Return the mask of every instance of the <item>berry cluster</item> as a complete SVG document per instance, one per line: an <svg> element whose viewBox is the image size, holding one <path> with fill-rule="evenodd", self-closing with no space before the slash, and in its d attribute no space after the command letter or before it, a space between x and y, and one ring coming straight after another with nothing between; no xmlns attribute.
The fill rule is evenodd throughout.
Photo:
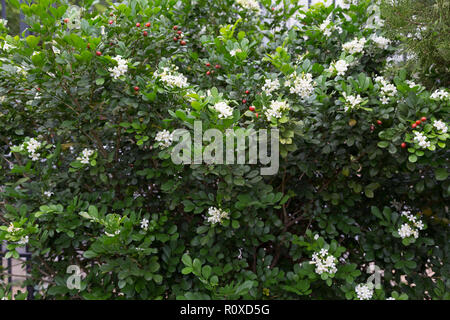
<svg viewBox="0 0 450 320"><path fill-rule="evenodd" d="M175 36L173 37L173 41L176 42L178 42L180 39L180 45L184 46L185 44L186 46L186 42L185 40L181 40L184 36L183 32L181 31L179 26L175 25L172 29L176 32Z"/></svg>

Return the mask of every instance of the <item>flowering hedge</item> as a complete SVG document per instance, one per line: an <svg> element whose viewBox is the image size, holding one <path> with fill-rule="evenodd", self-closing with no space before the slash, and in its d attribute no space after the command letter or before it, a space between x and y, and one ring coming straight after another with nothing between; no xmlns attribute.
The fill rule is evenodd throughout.
<svg viewBox="0 0 450 320"><path fill-rule="evenodd" d="M7 257L19 258L17 248L27 245L31 253L29 278L24 283L36 287L36 298L129 299L449 299L448 180L448 125L450 100L448 88L424 88L388 58L395 54L395 39L385 39L377 8L369 0L340 7L316 5L309 10L299 7L296 1L214 0L135 0L114 4L102 14L90 9L93 0L86 0L81 8L69 6L66 1L40 0L29 6L21 4L31 35L23 38L7 36L7 27L0 26L0 240L7 241ZM279 171L273 175L261 175L262 164L175 164L170 157L176 143L175 128L193 132L195 121L201 121L203 131L210 129L241 135L251 130L279 128ZM81 270L81 288L68 286L71 275L67 268L74 265ZM369 264L379 271L377 282L370 282ZM1 284L0 297L12 298L7 284Z"/></svg>

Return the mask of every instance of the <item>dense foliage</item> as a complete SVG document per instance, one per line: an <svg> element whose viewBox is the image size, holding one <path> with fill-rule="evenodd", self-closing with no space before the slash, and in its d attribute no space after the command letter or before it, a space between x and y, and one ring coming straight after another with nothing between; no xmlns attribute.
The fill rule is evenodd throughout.
<svg viewBox="0 0 450 320"><path fill-rule="evenodd" d="M449 87L450 81L450 0L382 0L381 11L385 17L386 23L385 27L388 32L388 36L395 39L401 39L404 46L405 52L410 56L410 62L407 67L413 72L418 74L425 85L430 86L439 85Z"/></svg>
<svg viewBox="0 0 450 320"><path fill-rule="evenodd" d="M448 199L450 188L448 176L448 140L449 98L448 87L428 91L404 71L397 72L385 60L396 52L395 43L385 38L377 8L369 0L341 7L317 5L306 11L296 5L297 1L203 0L135 0L114 4L103 15L89 9L92 1L85 1L80 12L63 1L37 0L30 6L21 4L32 34L24 39L9 36L4 28L0 37L0 240L8 241L6 257L18 257L17 248L26 245L32 253L30 277L24 282L37 288L36 298L57 299L387 299L449 299ZM214 128L222 132L230 128L239 136L251 130L277 128L280 132L280 166L276 175L260 175L261 164L173 164L170 153L176 142L171 134L178 127L192 132L194 120L201 120L203 131ZM67 288L68 266L77 265L82 271L81 290ZM383 270L380 286L374 288L367 284L369 263ZM0 294L11 298L6 284L0 290Z"/></svg>

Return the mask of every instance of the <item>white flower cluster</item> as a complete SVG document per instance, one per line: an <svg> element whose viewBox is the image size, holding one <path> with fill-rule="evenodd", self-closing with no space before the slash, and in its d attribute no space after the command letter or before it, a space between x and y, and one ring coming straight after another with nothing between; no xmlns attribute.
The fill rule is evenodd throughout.
<svg viewBox="0 0 450 320"><path fill-rule="evenodd" d="M2 25L3 27L7 27L6 26L8 22L8 20L4 19L0 19L0 25Z"/></svg>
<svg viewBox="0 0 450 320"><path fill-rule="evenodd" d="M43 144L34 138L31 138L27 141L25 141L20 145L16 147L21 151L26 151L28 152L28 156L34 161L40 160L39 159L40 155L38 151L41 147L42 145Z"/></svg>
<svg viewBox="0 0 450 320"><path fill-rule="evenodd" d="M19 245L23 245L23 246L27 244L28 244L29 240L29 236L24 236L17 242Z"/></svg>
<svg viewBox="0 0 450 320"><path fill-rule="evenodd" d="M413 236L417 239L419 235L419 230L423 230L424 226L423 222L419 219L416 216L412 215L410 211L404 211L400 214L408 219L408 223L401 224L401 226L398 230L399 235L402 239L407 238Z"/></svg>
<svg viewBox="0 0 450 320"><path fill-rule="evenodd" d="M19 227L15 227L12 222L11 222L7 229L7 232L11 234L14 234L22 230L23 229Z"/></svg>
<svg viewBox="0 0 450 320"><path fill-rule="evenodd" d="M141 227L143 230L147 230L148 229L149 221L148 219L144 218L143 218L141 222Z"/></svg>
<svg viewBox="0 0 450 320"><path fill-rule="evenodd" d="M337 263L337 259L333 255L329 254L328 249L323 248L318 252L313 253L312 257L312 261L310 261L310 264L314 264L316 265L315 272L320 275L320 274L325 273L333 274L337 272L336 263Z"/></svg>
<svg viewBox="0 0 450 320"><path fill-rule="evenodd" d="M210 207L208 210L208 215L207 221L213 224L220 223L222 223L223 218L224 219L228 219L228 212L222 210L215 207Z"/></svg>
<svg viewBox="0 0 450 320"><path fill-rule="evenodd" d="M261 9L260 8L259 2L255 0L236 0L236 3L240 5L242 7L246 9L255 11L260 12Z"/></svg>
<svg viewBox="0 0 450 320"><path fill-rule="evenodd" d="M427 141L427 137L420 132L416 131L414 131L415 136L414 138L414 142L416 142L420 147L426 149L424 148L430 147L430 143L431 142Z"/></svg>
<svg viewBox="0 0 450 320"><path fill-rule="evenodd" d="M343 50L351 54L359 53L363 53L365 42L366 44L366 40L365 38L357 39L355 36L354 40L348 42L343 44L342 46Z"/></svg>
<svg viewBox="0 0 450 320"><path fill-rule="evenodd" d="M365 284L359 284L355 287L355 291L359 300L369 300L372 298L374 291L374 289L373 284L369 283Z"/></svg>
<svg viewBox="0 0 450 320"><path fill-rule="evenodd" d="M415 82L410 80L406 80L405 83L407 83L409 87L409 88L413 89L412 88L420 86L421 85L416 84Z"/></svg>
<svg viewBox="0 0 450 320"><path fill-rule="evenodd" d="M270 121L272 117L277 118L281 118L282 116L282 112L285 111L289 110L290 108L286 101L273 101L275 100L271 101L270 106L269 108L265 108L264 112L266 117Z"/></svg>
<svg viewBox="0 0 450 320"><path fill-rule="evenodd" d="M448 99L449 97L449 93L446 91L442 89L437 89L439 90L435 90L430 96L431 99L436 100L441 100Z"/></svg>
<svg viewBox="0 0 450 320"><path fill-rule="evenodd" d="M285 86L291 87L290 88L290 93L294 94L298 94L302 99L306 99L307 98L313 93L314 89L314 82L312 78L312 74L310 73L304 73L300 76L295 72L289 76L289 80L285 82Z"/></svg>
<svg viewBox="0 0 450 320"><path fill-rule="evenodd" d="M375 82L378 82L381 86L381 100L382 104L388 104L390 100L390 97L394 97L397 93L397 89L395 85L391 83L390 83L381 76L379 76L375 78Z"/></svg>
<svg viewBox="0 0 450 320"><path fill-rule="evenodd" d="M112 68L109 68L108 71L111 72L111 76L115 79L117 79L123 75L125 75L128 70L128 62L127 60L122 58L122 56L118 55L113 58L112 59L116 61L118 64L118 65Z"/></svg>
<svg viewBox="0 0 450 320"><path fill-rule="evenodd" d="M331 22L329 18L328 18L323 21L323 22L319 27L320 31L327 37L329 37L332 33L333 31L337 29L334 25L330 25Z"/></svg>
<svg viewBox="0 0 450 320"><path fill-rule="evenodd" d="M388 47L391 42L390 40L386 38L381 36L373 35L371 38L371 39L375 44L378 48L380 48L384 50L388 48Z"/></svg>
<svg viewBox="0 0 450 320"><path fill-rule="evenodd" d="M160 143L160 147L161 146L165 148L169 147L172 143L173 138L173 134L171 133L167 130L163 130L158 132L155 138L156 141Z"/></svg>
<svg viewBox="0 0 450 320"><path fill-rule="evenodd" d="M348 69L349 65L346 61L342 59L332 63L331 64L328 70L328 71L333 72L337 72L337 76L343 76Z"/></svg>
<svg viewBox="0 0 450 320"><path fill-rule="evenodd" d="M14 48L14 46L9 44L5 41L4 41L2 45L2 48L3 50L8 52L10 49Z"/></svg>
<svg viewBox="0 0 450 320"><path fill-rule="evenodd" d="M278 79L273 80L269 79L266 79L265 82L264 86L262 87L262 91L264 91L266 95L272 95L272 92L277 90L280 88L280 84L278 80Z"/></svg>
<svg viewBox="0 0 450 320"><path fill-rule="evenodd" d="M224 101L222 101L217 103L212 107L219 113L218 117L221 118L227 118L231 117L233 113L233 109Z"/></svg>
<svg viewBox="0 0 450 320"><path fill-rule="evenodd" d="M363 100L359 94L355 96L356 95L347 95L346 92L343 92L343 95L345 99L346 104L344 108L344 111L348 112L347 111L352 109L360 105L363 101Z"/></svg>
<svg viewBox="0 0 450 320"><path fill-rule="evenodd" d="M79 161L83 164L89 164L90 160L90 157L94 154L94 150L85 148L82 152L80 156L75 159Z"/></svg>
<svg viewBox="0 0 450 320"><path fill-rule="evenodd" d="M184 88L188 86L187 78L182 74L178 72L177 73L178 67L173 65L171 69L167 67L163 67L161 72L155 71L154 76L159 78L168 86L172 88Z"/></svg>
<svg viewBox="0 0 450 320"><path fill-rule="evenodd" d="M448 128L446 124L441 120L436 120L433 122L433 126L439 131L441 131L441 133L447 133Z"/></svg>

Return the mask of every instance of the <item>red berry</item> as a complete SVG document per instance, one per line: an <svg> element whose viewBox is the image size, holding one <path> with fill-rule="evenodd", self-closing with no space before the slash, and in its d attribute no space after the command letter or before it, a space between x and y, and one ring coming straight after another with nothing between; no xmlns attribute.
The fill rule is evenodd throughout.
<svg viewBox="0 0 450 320"><path fill-rule="evenodd" d="M254 106L250 106L249 109L249 110L253 112L254 110L255 112L255 107Z"/></svg>
<svg viewBox="0 0 450 320"><path fill-rule="evenodd" d="M421 123L420 119L419 121L418 119L416 122L417 125L420 125Z"/></svg>
<svg viewBox="0 0 450 320"><path fill-rule="evenodd" d="M374 125L371 125L370 130L373 131L374 131L375 128Z"/></svg>
<svg viewBox="0 0 450 320"><path fill-rule="evenodd" d="M207 71L206 74L209 75L212 73L209 71Z"/></svg>
<svg viewBox="0 0 450 320"><path fill-rule="evenodd" d="M148 21L145 26L148 27L152 26L151 25L150 21L149 23Z"/></svg>
<svg viewBox="0 0 450 320"><path fill-rule="evenodd" d="M88 43L87 46L88 49L90 49L90 43Z"/></svg>
<svg viewBox="0 0 450 320"><path fill-rule="evenodd" d="M407 146L405 142L404 141L401 145L401 148L406 148L406 146Z"/></svg>
<svg viewBox="0 0 450 320"><path fill-rule="evenodd" d="M248 90L246 90L245 93L248 94L251 92Z"/></svg>
<svg viewBox="0 0 450 320"><path fill-rule="evenodd" d="M271 8L273 12L275 9L274 7Z"/></svg>
<svg viewBox="0 0 450 320"><path fill-rule="evenodd" d="M137 86L136 85L133 89L135 90L133 91L139 91L139 87Z"/></svg>
<svg viewBox="0 0 450 320"><path fill-rule="evenodd" d="M136 23L136 27L140 27L141 26L140 23Z"/></svg>
<svg viewBox="0 0 450 320"><path fill-rule="evenodd" d="M177 37L173 37L173 41L176 42L178 41L178 38Z"/></svg>
<svg viewBox="0 0 450 320"><path fill-rule="evenodd" d="M146 32L145 30L143 33L143 37L144 35L146 37L148 34L147 30Z"/></svg>
<svg viewBox="0 0 450 320"><path fill-rule="evenodd" d="M182 40L181 42L180 40L180 44L184 46L185 44L186 46L186 41Z"/></svg>
<svg viewBox="0 0 450 320"><path fill-rule="evenodd" d="M426 122L427 118L426 117L422 117L421 120L422 122Z"/></svg>
<svg viewBox="0 0 450 320"><path fill-rule="evenodd" d="M414 123L410 126L414 129L418 126L416 125L418 124Z"/></svg>
<svg viewBox="0 0 450 320"><path fill-rule="evenodd" d="M381 120L377 120L377 124L380 125L382 124L382 121Z"/></svg>
<svg viewBox="0 0 450 320"><path fill-rule="evenodd" d="M222 67L218 64L216 64L215 67L217 69L221 68Z"/></svg>
<svg viewBox="0 0 450 320"><path fill-rule="evenodd" d="M109 20L109 23L110 25L113 24L114 21L113 20Z"/></svg>
<svg viewBox="0 0 450 320"><path fill-rule="evenodd" d="M69 21L68 17L67 19L66 17L63 21L65 22L63 23L68 23Z"/></svg>
<svg viewBox="0 0 450 320"><path fill-rule="evenodd" d="M243 99L242 102L244 104L248 101L245 99Z"/></svg>
<svg viewBox="0 0 450 320"><path fill-rule="evenodd" d="M111 16L115 15L111 12L110 15Z"/></svg>
<svg viewBox="0 0 450 320"><path fill-rule="evenodd" d="M96 51L96 55L99 56L101 56L102 53L100 51Z"/></svg>
<svg viewBox="0 0 450 320"><path fill-rule="evenodd" d="M258 113L255 113L256 118L258 118L259 114L258 116Z"/></svg>
<svg viewBox="0 0 450 320"><path fill-rule="evenodd" d="M173 30L177 30L178 28L178 26L176 24L174 27L173 25Z"/></svg>
<svg viewBox="0 0 450 320"><path fill-rule="evenodd" d="M205 64L207 65L205 66L210 67L210 63L209 62Z"/></svg>
<svg viewBox="0 0 450 320"><path fill-rule="evenodd" d="M181 35L182 33L182 31L180 30L176 32L178 33L177 34Z"/></svg>

